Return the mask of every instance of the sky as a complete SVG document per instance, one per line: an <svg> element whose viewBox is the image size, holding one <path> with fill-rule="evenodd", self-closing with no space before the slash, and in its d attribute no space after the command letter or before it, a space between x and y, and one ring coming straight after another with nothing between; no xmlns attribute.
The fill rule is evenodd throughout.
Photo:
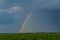
<svg viewBox="0 0 60 40"><path fill-rule="evenodd" d="M48 31L60 31L59 29L60 29L60 12L59 11L60 11L60 5L59 4L60 4L60 0L0 0L0 33L18 33L20 31L22 23L27 15L28 14L32 11L32 14L30 14L32 16L28 18L27 22L26 22L26 26L25 26L24 30L27 31L26 29L29 27L29 28L32 28L30 29L31 30L31 32L46 32L47 31L48 32ZM47 31L47 30L49 30Z"/></svg>
<svg viewBox="0 0 60 40"><path fill-rule="evenodd" d="M31 6L31 2L33 1L29 0L0 0L0 33L15 33L19 32L20 28L21 25L25 17L29 11L31 7L29 6Z"/></svg>

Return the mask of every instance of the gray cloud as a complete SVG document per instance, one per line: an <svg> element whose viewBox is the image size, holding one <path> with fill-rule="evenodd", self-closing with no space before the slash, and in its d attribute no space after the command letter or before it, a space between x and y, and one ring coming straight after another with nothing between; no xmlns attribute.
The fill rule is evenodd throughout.
<svg viewBox="0 0 60 40"><path fill-rule="evenodd" d="M34 0L34 5L32 6L36 9L40 9L38 8L43 9L60 9L60 5L58 4L60 4L60 0Z"/></svg>

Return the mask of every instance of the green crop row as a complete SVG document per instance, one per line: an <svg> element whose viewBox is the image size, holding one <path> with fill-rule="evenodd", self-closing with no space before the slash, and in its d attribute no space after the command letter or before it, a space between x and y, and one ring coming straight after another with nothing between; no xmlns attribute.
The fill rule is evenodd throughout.
<svg viewBox="0 0 60 40"><path fill-rule="evenodd" d="M9 33L11 34L7 33L1 33L0 36L0 40L60 40L60 33Z"/></svg>

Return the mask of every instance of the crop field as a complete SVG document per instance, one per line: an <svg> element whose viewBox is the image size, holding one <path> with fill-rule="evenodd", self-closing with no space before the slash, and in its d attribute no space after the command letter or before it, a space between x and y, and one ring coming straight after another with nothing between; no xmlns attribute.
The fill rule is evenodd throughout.
<svg viewBox="0 0 60 40"><path fill-rule="evenodd" d="M0 40L60 40L60 33L0 33Z"/></svg>

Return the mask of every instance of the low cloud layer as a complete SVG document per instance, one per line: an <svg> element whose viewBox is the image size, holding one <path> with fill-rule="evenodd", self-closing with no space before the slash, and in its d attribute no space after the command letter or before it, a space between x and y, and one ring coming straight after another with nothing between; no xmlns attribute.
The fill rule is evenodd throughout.
<svg viewBox="0 0 60 40"><path fill-rule="evenodd" d="M0 14L2 14L2 12L7 12L11 14L12 13L14 13L22 10L22 8L18 6L14 6L14 7L4 9L0 9Z"/></svg>

